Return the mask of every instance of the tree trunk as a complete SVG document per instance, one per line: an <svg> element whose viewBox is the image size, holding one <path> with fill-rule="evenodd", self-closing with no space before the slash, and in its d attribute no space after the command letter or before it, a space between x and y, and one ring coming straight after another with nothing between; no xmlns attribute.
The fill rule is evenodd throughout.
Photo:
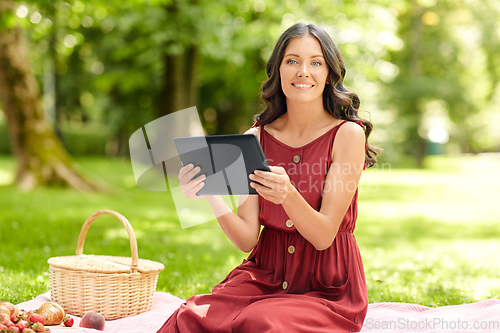
<svg viewBox="0 0 500 333"><path fill-rule="evenodd" d="M422 32L422 11L420 6L416 1L412 1L411 4L412 16L411 20L410 47L410 78L412 82L420 82L422 74L420 63L421 34ZM411 113L415 115L416 121L410 130L410 137L415 140L414 152L416 157L418 167L423 168L423 161L426 155L426 141L419 135L418 130L423 116L417 107L417 98L413 98L411 102Z"/></svg>
<svg viewBox="0 0 500 333"><path fill-rule="evenodd" d="M19 187L26 190L39 186L51 185L66 186L81 190L94 190L99 188L85 179L76 171L71 158L45 120L38 84L31 72L28 60L27 42L20 27L0 29L0 96L3 103L3 109L6 115L12 149L18 163L15 180ZM7 10L6 6L1 6L0 10Z"/></svg>
<svg viewBox="0 0 500 333"><path fill-rule="evenodd" d="M199 50L197 46L193 45L189 45L184 47L184 51L176 54L165 54L164 59L164 77L163 88L160 94L158 113L158 117L166 115L189 107L196 106L198 98L197 91L198 93L197 75L199 59ZM176 0L173 0L164 7L168 15L182 15L181 11ZM195 5L195 3L190 4Z"/></svg>
<svg viewBox="0 0 500 333"><path fill-rule="evenodd" d="M165 71L163 90L161 94L159 109L159 116L166 115L189 107L196 106L198 97L197 92L198 90L197 75L199 52L198 47L193 45L186 48L184 53L173 55L167 55L164 57Z"/></svg>

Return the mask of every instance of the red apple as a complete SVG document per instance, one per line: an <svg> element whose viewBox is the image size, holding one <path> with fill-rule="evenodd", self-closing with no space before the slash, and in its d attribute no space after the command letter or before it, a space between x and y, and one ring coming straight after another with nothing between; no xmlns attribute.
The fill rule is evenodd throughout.
<svg viewBox="0 0 500 333"><path fill-rule="evenodd" d="M91 328L103 331L105 326L105 321L104 317L100 314L95 312L89 311L82 318L79 325L81 327L87 328Z"/></svg>

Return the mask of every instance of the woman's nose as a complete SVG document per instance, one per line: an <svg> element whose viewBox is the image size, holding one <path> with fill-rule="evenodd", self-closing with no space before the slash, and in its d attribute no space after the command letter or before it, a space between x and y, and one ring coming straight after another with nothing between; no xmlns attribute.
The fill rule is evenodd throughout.
<svg viewBox="0 0 500 333"><path fill-rule="evenodd" d="M309 70L306 64L303 64L305 65L300 66L299 70L297 74L300 77L309 77Z"/></svg>

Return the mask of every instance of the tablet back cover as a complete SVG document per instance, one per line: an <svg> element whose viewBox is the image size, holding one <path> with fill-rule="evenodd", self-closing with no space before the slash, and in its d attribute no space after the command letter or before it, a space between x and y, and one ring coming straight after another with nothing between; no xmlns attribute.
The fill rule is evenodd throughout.
<svg viewBox="0 0 500 333"><path fill-rule="evenodd" d="M198 195L240 195L257 194L256 190L249 186L251 180L247 177L256 170L270 171L268 165L257 137L253 134L237 134L235 135L221 135L198 137L191 137L175 138L174 142L180 157L183 165L192 164L196 166L200 166L201 170L194 178L202 174L206 174L205 185L198 191Z"/></svg>

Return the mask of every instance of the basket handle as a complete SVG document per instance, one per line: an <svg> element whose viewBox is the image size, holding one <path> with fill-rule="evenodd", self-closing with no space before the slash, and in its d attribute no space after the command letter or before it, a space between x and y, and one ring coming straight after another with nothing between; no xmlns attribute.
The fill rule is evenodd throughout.
<svg viewBox="0 0 500 333"><path fill-rule="evenodd" d="M122 215L114 211L110 210L99 210L91 215L85 222L81 230L78 240L76 255L82 255L85 238L89 229L93 222L96 218L102 215L111 215L117 218L124 226L127 232L129 237L131 250L132 260L132 268L135 269L138 264L138 254L137 243L135 235L131 225L127 219Z"/></svg>

